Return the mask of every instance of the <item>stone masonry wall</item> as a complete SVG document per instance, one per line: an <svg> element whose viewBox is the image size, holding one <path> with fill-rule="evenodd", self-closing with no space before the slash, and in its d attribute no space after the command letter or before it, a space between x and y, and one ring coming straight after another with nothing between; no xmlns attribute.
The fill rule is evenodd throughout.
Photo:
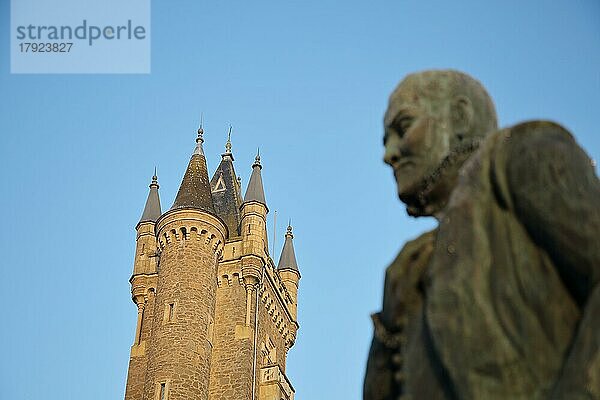
<svg viewBox="0 0 600 400"><path fill-rule="evenodd" d="M219 273L216 305L211 374L209 400L234 400L251 398L253 352L253 326L254 304L251 308L251 323L249 327L245 327L246 303L246 290L240 277L239 262L221 267Z"/></svg>
<svg viewBox="0 0 600 400"><path fill-rule="evenodd" d="M259 349L259 367L263 367L270 364L279 364L283 372L285 372L286 353L285 342L276 324L272 319L279 317L277 314L281 307L277 307L278 310L274 311L275 307L270 307L261 300L265 296L261 296L259 310L259 339L258 343ZM266 343L267 337L275 346L275 357L271 361L271 363L267 363L264 357L261 356L261 345L264 344L268 347L268 343ZM264 290L271 293L270 298L275 298L274 291L269 282L265 278Z"/></svg>

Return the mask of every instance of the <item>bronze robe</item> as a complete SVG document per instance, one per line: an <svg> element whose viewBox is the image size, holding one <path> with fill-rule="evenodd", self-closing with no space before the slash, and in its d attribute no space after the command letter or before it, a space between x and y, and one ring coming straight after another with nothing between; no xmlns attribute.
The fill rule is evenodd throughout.
<svg viewBox="0 0 600 400"><path fill-rule="evenodd" d="M567 131L555 124L547 122L530 122L491 134L462 167L457 185L451 195L438 229L408 243L387 270L382 312L374 315L375 329L364 385L364 400L414 399L600 399L600 184L590 160Z"/></svg>

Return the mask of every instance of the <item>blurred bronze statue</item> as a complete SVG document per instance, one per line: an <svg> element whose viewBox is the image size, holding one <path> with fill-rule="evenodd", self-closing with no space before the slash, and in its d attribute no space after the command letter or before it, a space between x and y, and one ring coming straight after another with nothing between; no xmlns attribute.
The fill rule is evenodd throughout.
<svg viewBox="0 0 600 400"><path fill-rule="evenodd" d="M591 161L567 130L550 121L531 121L498 131L494 105L481 83L458 71L427 71L407 76L391 95L384 121L385 162L392 167L400 196L411 216L435 216L439 227L407 243L386 271L382 312L373 315L374 332L364 384L364 400L509 399L600 399L600 184Z"/></svg>

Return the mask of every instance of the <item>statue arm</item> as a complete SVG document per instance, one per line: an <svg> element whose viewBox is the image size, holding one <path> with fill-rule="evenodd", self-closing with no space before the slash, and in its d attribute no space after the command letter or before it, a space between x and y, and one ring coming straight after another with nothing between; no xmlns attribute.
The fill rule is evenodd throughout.
<svg viewBox="0 0 600 400"><path fill-rule="evenodd" d="M386 271L382 312L373 314L374 334L369 353L363 389L363 400L386 400L397 399L402 391L401 386L395 378L401 366L401 344L404 339L406 322L421 305L422 301L418 286L432 252L435 230L422 235L418 238L407 243Z"/></svg>
<svg viewBox="0 0 600 400"><path fill-rule="evenodd" d="M568 132L559 126L548 122L533 122L514 126L504 138L504 160L505 182L508 194L504 200L508 207L512 208L536 244L545 250L552 259L566 287L580 307L582 315L551 398L556 399L600 399L600 187L600 183L589 158Z"/></svg>
<svg viewBox="0 0 600 400"><path fill-rule="evenodd" d="M399 351L398 346L394 346L390 341L386 339L395 335L402 335L402 328L397 324L393 323L396 313L391 302L391 295L396 285L397 272L400 268L397 262L401 257L402 251L397 258L386 270L386 274L384 284L384 294L383 307L381 311L372 315L374 330L373 338L369 352L363 390L363 400L391 400L397 398L399 389L393 380L394 367L392 360L393 353Z"/></svg>

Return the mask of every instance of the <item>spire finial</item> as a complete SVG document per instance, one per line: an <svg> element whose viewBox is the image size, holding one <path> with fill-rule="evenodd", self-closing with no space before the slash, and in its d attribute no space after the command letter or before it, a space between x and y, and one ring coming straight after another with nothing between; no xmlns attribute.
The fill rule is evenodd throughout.
<svg viewBox="0 0 600 400"><path fill-rule="evenodd" d="M227 142L226 143L226 154L231 154L231 147L232 149L231 138L232 127L233 126L229 125Z"/></svg>
<svg viewBox="0 0 600 400"><path fill-rule="evenodd" d="M199 141L203 142L203 136L204 132L203 125L203 113L201 113L201 117L200 124L198 131L197 130L198 136L196 140L197 144Z"/></svg>
<svg viewBox="0 0 600 400"><path fill-rule="evenodd" d="M291 217L289 220L287 229L286 234L285 236L288 237L293 238L292 228L291 223Z"/></svg>
<svg viewBox="0 0 600 400"><path fill-rule="evenodd" d="M203 114L201 114L201 117L200 126L197 132L198 135L196 139L196 143L197 143L194 151L193 154L201 155L204 156L203 147L202 149L202 144L204 141L203 136L204 132L203 125Z"/></svg>
<svg viewBox="0 0 600 400"><path fill-rule="evenodd" d="M255 155L255 160L252 166L253 167L257 166L261 168L262 169L261 163L260 152L260 148L258 148L257 153L256 157Z"/></svg>
<svg viewBox="0 0 600 400"><path fill-rule="evenodd" d="M157 169L155 165L154 171L154 175L152 176L152 180L150 186L150 188L154 187L158 188L159 187L157 177Z"/></svg>

